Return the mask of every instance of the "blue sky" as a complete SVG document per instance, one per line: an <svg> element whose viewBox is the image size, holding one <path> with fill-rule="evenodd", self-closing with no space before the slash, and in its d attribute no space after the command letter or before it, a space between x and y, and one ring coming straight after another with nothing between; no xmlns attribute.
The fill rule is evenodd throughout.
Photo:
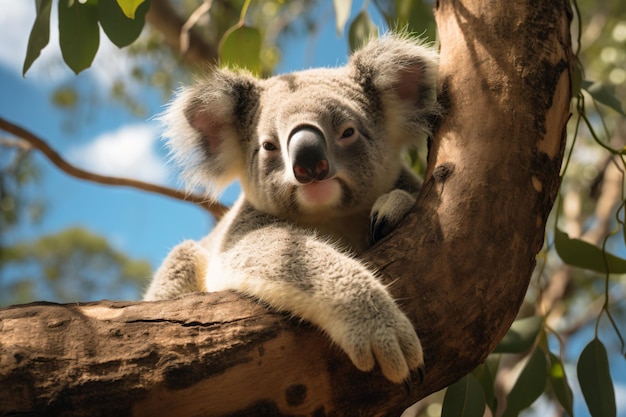
<svg viewBox="0 0 626 417"><path fill-rule="evenodd" d="M20 74L35 10L33 1L0 0L0 115L40 136L72 163L98 173L128 177L181 188L174 169L167 163L166 152L159 138L160 127L156 121L132 115L118 103L110 102L79 111L75 131L68 132L63 126L71 116L51 104L50 95L54 88L76 77L62 62L57 40L56 7L52 10L51 41L24 79ZM43 170L42 182L28 191L41 195L48 205L43 221L37 224L24 223L3 239L8 243L33 238L74 226L83 226L106 237L118 249L136 258L146 258L156 268L172 247L186 239L199 239L212 228L212 220L205 212L191 204L128 188L103 186L69 177L54 167L43 157L35 151L36 158ZM346 39L337 37L333 18L323 19L318 38L311 40L291 39L284 44L282 61L276 71L281 73L318 66L336 66L346 62L348 51ZM77 77L81 84L95 86L106 94L116 76L125 72L129 64L122 54L102 35L100 49L92 67ZM159 92L145 92L145 100L150 116L162 111L165 103ZM623 381L626 371L623 360L612 357L613 374ZM574 358L592 336L585 333L580 341L571 345ZM239 192L236 185L224 192L223 199L229 205ZM587 415L579 393L577 403L577 415ZM618 400L626 395L625 385L618 385ZM334 17L328 1L329 17ZM100 298L111 298L106 293ZM358 1L353 12L361 5ZM575 370L569 369L570 378Z"/></svg>
<svg viewBox="0 0 626 417"><path fill-rule="evenodd" d="M110 102L79 110L75 130L69 132L62 126L74 116L54 106L49 99L54 88L74 78L74 74L62 63L56 24L56 7L52 8L51 38L49 44L24 78L20 74L29 34L35 14L34 3L29 1L0 0L0 87L0 116L30 130L44 139L66 159L78 166L97 173L133 178L177 188L184 187L177 178L175 168L168 163L166 152L159 138L161 128L157 121L134 116L117 102ZM4 239L9 242L34 237L78 225L86 227L104 236L118 248L133 257L147 258L155 268L174 245L188 238L199 239L209 231L213 223L210 217L191 204L127 188L103 186L69 177L54 167L40 154L35 152L37 160L43 168L43 179L33 192L41 193L48 206L42 223L22 225ZM303 48L301 38L286 43L277 72L282 73L313 66L334 66L345 62L348 51L346 39L337 37L333 19L323 21L319 37ZM102 35L101 44L93 66L78 76L79 85L95 86L106 96L116 76L127 72L130 62ZM142 93L151 117L162 111L165 101L158 91ZM234 185L223 194L223 201L229 205L236 197L239 189Z"/></svg>

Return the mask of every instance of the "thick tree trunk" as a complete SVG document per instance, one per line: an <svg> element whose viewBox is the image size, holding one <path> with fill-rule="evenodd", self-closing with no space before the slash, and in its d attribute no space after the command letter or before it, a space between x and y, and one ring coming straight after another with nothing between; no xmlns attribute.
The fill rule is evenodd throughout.
<svg viewBox="0 0 626 417"><path fill-rule="evenodd" d="M572 56L569 29L571 14L568 0L511 2L507 1L440 0L435 8L441 43L441 98L447 112L431 145L426 183L414 211L396 233L366 254L366 259L381 271L392 291L415 324L424 346L427 368L425 381L410 392L385 380L378 372L361 373L317 330L284 315L269 312L263 305L232 293L196 294L177 300L153 303L96 303L68 305L41 303L9 308L0 312L0 414L114 416L398 415L411 403L455 381L483 361L507 330L523 298L544 236L544 226L557 191L569 109Z"/></svg>

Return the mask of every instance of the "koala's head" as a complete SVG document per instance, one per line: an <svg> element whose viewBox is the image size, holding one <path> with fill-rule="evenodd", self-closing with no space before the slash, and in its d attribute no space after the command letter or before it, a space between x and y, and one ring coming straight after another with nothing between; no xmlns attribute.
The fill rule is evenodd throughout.
<svg viewBox="0 0 626 417"><path fill-rule="evenodd" d="M406 38L388 35L371 42L352 56L346 66L333 69L315 69L259 80L247 74L215 68L195 85L182 90L163 117L167 126L166 134L175 160L181 165L187 182L192 186L203 185L213 194L235 179L239 179L247 199L259 210L284 217L297 218L317 215L335 217L368 211L378 196L392 189L402 168L402 152L428 133L433 115L437 112L436 93L437 53Z"/></svg>

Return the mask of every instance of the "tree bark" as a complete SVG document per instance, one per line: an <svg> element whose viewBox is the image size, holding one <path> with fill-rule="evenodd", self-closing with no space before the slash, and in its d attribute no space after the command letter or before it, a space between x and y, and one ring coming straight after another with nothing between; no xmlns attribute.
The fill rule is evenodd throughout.
<svg viewBox="0 0 626 417"><path fill-rule="evenodd" d="M90 416L95 415L135 416L380 415L398 416L408 405L452 383L482 362L509 328L524 297L544 236L545 224L556 195L569 115L571 68L574 62L569 31L571 11L567 0L525 1L439 0L435 8L441 47L440 98L447 111L431 144L425 186L412 213L395 233L364 255L367 262L377 268L415 325L425 348L426 380L409 391L386 381L379 372L361 373L319 331L286 315L270 312L260 303L233 293L195 294L175 300L152 303L108 302L66 305L39 303L5 309L0 312L0 415Z"/></svg>

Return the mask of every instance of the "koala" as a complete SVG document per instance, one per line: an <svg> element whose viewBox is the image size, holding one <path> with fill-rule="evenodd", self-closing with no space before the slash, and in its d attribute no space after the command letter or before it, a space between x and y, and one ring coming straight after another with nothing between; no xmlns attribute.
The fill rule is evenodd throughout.
<svg viewBox="0 0 626 417"><path fill-rule="evenodd" d="M191 86L182 88L163 115L168 143L187 183L192 187L203 186L212 197L236 178L240 182L243 193L208 236L199 241L185 241L173 249L157 271L144 297L147 301L173 298L189 292L233 290L261 300L272 308L302 318L323 330L349 357L358 370L371 371L377 362L384 376L395 384L409 381L411 371L416 371L420 379L425 375L421 343L413 327L372 268L357 257L394 228L413 205L421 183L404 162L404 151L430 133L432 120L438 111L436 96L437 52L404 36L390 34L374 40L352 55L344 67L312 69L259 80L247 73L214 68Z"/></svg>

